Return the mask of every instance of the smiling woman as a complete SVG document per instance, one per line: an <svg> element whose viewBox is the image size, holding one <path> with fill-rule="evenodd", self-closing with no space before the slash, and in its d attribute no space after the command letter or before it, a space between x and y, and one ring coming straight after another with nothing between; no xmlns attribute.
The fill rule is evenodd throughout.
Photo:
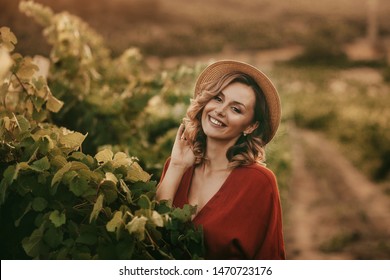
<svg viewBox="0 0 390 280"><path fill-rule="evenodd" d="M178 131L171 155L165 165L162 177L157 192L157 199L162 200L172 200L175 207L181 207L185 204L197 205L197 211L192 221L203 228L208 259L285 259L285 253L283 237L280 199L276 179L272 171L265 167L265 145L273 138L279 125L281 112L279 97L275 88L269 79L260 71L251 65L236 61L227 61L223 60L210 65L199 75L195 89L195 96Z"/></svg>
<svg viewBox="0 0 390 280"><path fill-rule="evenodd" d="M216 96L207 103L203 110L202 116L203 132L210 138L214 138L216 141L231 142L231 146L235 144L242 133L248 135L258 126L258 121L254 120L254 106L256 102L255 95L251 87L245 84L236 81L230 84L225 88Z"/></svg>

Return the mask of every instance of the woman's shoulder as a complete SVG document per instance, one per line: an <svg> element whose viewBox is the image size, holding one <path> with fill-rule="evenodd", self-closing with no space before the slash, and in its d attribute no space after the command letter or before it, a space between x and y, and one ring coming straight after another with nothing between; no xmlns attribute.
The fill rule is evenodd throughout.
<svg viewBox="0 0 390 280"><path fill-rule="evenodd" d="M276 186L277 184L275 175L273 171L265 166L257 163L253 163L253 164L245 166L237 167L236 170L236 179L241 181L244 182L249 182L255 184L259 183L260 181L265 183L267 185L272 186Z"/></svg>
<svg viewBox="0 0 390 280"><path fill-rule="evenodd" d="M264 165L262 165L258 163L254 163L249 165L239 167L237 168L240 172L248 174L255 176L261 176L272 177L274 178L275 176L272 170L268 168Z"/></svg>

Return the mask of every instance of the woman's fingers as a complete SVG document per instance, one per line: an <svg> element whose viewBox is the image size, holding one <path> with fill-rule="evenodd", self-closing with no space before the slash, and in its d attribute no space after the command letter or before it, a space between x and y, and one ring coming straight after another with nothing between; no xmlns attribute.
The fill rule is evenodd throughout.
<svg viewBox="0 0 390 280"><path fill-rule="evenodd" d="M177 133L176 138L178 140L185 141L187 140L184 135L185 128L184 124L180 124L180 126Z"/></svg>
<svg viewBox="0 0 390 280"><path fill-rule="evenodd" d="M171 164L178 166L182 166L186 168L192 165L193 164L195 159L194 154L190 146L190 145L185 136L185 128L184 124L181 124L178 129L176 136L175 142L172 149L171 156Z"/></svg>
<svg viewBox="0 0 390 280"><path fill-rule="evenodd" d="M184 128L184 124L181 124L179 127L179 128L176 135L176 140L181 140L182 134L183 136Z"/></svg>

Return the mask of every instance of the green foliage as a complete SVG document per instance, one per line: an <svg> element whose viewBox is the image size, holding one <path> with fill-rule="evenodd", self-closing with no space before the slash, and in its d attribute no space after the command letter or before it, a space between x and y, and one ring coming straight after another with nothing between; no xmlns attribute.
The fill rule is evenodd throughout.
<svg viewBox="0 0 390 280"><path fill-rule="evenodd" d="M144 80L142 75L137 75L138 68L136 67L140 59L138 51L134 49L130 49L117 59L111 59L110 52L106 47L102 38L79 18L66 12L55 14L48 8L30 1L20 3L20 9L33 18L44 27L44 36L52 47L50 55L50 69L48 77L48 82L56 97L64 101L66 105L53 119L55 123L90 135L85 144L87 152L95 153L100 145L109 144L115 145L124 142L134 134L132 123L136 117L146 104L151 95L156 93L159 88L154 89L150 84L154 81Z"/></svg>
<svg viewBox="0 0 390 280"><path fill-rule="evenodd" d="M196 75L201 69L199 65L192 68L181 66L173 70L154 73L146 66L138 49L130 48L117 58L112 58L101 36L94 31L79 18L64 12L55 14L48 8L30 1L21 3L20 7L23 12L32 17L44 27L44 35L48 43L52 46L49 63L48 83L55 97L65 102L63 108L56 114L52 116L52 121L56 124L89 135L85 140L83 147L85 153L95 153L104 146L109 146L113 149L128 150L130 154L139 158L142 165L158 179L163 163L170 153L171 130L176 129L180 123L190 99L192 86Z"/></svg>
<svg viewBox="0 0 390 280"><path fill-rule="evenodd" d="M187 205L182 209L172 208L168 202L156 202L155 197L156 182L151 180L151 176L141 168L136 159L123 152L103 149L93 156L82 152L81 147L87 138L87 133L80 133L52 123L56 113L68 106L54 96L44 77L38 75L38 68L33 62L31 58L11 53L16 42L16 38L8 28L0 28L0 36L0 130L0 171L2 175L0 183L0 234L2 259L20 259L24 258L45 259L178 259L201 258L203 254L203 242L201 229L196 229L190 221L195 208ZM90 92L82 91L81 84L73 86L73 79L64 79L68 94L75 92L88 99ZM95 78L93 65L86 61L86 65L75 63L76 68L85 67L83 71L87 71L84 82ZM48 10L31 3L27 3L31 9L50 19L53 15ZM74 52L64 47L59 53ZM47 24L51 21L47 18L40 23ZM53 84L54 89L58 87L58 83ZM102 51L98 57L104 57ZM63 75L68 75L63 68ZM76 74L70 70L69 75ZM73 66L68 64L69 70Z"/></svg>

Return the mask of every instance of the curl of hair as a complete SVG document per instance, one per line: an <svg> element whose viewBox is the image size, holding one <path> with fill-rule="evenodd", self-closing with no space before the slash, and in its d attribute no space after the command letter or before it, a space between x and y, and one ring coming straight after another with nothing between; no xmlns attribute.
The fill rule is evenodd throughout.
<svg viewBox="0 0 390 280"><path fill-rule="evenodd" d="M204 163L207 159L205 155L206 151L206 137L201 125L201 118L203 109L208 102L222 91L225 87L234 82L239 82L251 86L255 93L256 97L254 120L259 122L258 127L250 134L246 136L242 135L233 146L229 148L226 155L229 162L229 167L233 168L252 164L256 162L265 165L265 144L270 134L270 130L268 116L268 112L264 96L261 90L251 77L243 73L237 72L233 72L224 76L217 80L208 83L201 86L200 92L195 93L196 98L192 99L185 118L183 120L185 127L185 136L189 142L194 153L196 165Z"/></svg>

